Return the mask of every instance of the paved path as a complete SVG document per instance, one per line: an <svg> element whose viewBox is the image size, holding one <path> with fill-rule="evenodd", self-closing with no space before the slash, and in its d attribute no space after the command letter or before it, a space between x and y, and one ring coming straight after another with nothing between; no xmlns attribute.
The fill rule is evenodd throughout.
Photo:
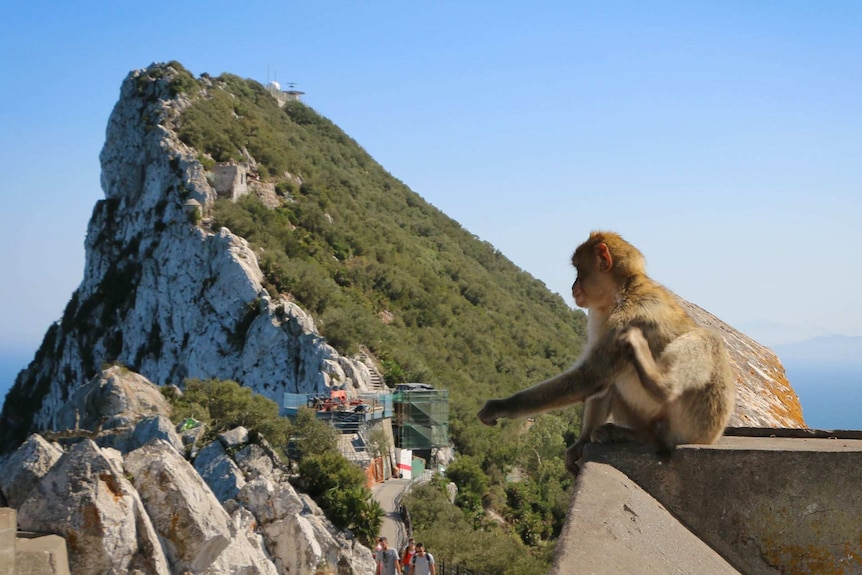
<svg viewBox="0 0 862 575"><path fill-rule="evenodd" d="M387 537L388 545L399 551L406 544L407 536L398 508L398 498L408 487L411 481L407 479L389 479L372 487L372 493L374 498L381 506L384 512L383 520L381 526L380 535Z"/></svg>

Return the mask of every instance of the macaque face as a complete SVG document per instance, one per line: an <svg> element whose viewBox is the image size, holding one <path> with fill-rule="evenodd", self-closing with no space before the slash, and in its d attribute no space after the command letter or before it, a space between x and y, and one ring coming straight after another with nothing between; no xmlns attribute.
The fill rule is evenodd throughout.
<svg viewBox="0 0 862 575"><path fill-rule="evenodd" d="M581 274L576 267L576 279L572 286L572 293L575 303L579 307L584 308L588 307Z"/></svg>
<svg viewBox="0 0 862 575"><path fill-rule="evenodd" d="M581 308L587 309L597 305L600 292L599 272L591 268L594 266L581 264L581 265L576 264L575 267L577 275L572 287L572 294L576 305Z"/></svg>
<svg viewBox="0 0 862 575"><path fill-rule="evenodd" d="M572 286L572 293L576 306L586 309L601 309L613 304L616 292L614 281L610 271L602 271L600 261L589 258L585 261L581 258L574 257L572 262L576 270L577 276Z"/></svg>

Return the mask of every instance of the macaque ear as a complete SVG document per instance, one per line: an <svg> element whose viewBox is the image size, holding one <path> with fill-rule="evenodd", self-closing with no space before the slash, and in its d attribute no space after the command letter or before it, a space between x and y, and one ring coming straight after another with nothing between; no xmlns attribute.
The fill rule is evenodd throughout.
<svg viewBox="0 0 862 575"><path fill-rule="evenodd" d="M596 246L596 253L598 264L598 269L602 271L609 271L613 265L613 259L606 243L602 242Z"/></svg>

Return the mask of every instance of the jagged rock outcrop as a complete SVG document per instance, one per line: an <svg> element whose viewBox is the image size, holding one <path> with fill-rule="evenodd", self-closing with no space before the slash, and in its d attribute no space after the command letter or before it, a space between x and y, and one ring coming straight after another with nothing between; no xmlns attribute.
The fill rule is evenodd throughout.
<svg viewBox="0 0 862 575"><path fill-rule="evenodd" d="M215 232L206 225L217 194L209 183L197 151L185 145L177 136L178 119L191 100L174 86L186 72L164 64L131 72L122 85L120 97L111 115L101 156L103 199L95 206L87 233L84 277L65 310L62 321L50 327L33 362L19 375L4 405L0 425L0 445L10 450L31 432L68 427L68 415L58 412L65 399L95 375L105 362L119 362L159 384L178 384L188 377L232 379L281 404L284 392L325 394L333 384L366 389L370 384L369 370L363 363L341 356L319 336L311 317L284 296L272 297L262 286L263 277L255 254L247 242L223 227ZM740 375L739 409L733 423L744 425L804 426L798 401L771 352L728 328L725 333L738 340L734 365ZM203 78L194 90L216 89L210 80Z"/></svg>
<svg viewBox="0 0 862 575"><path fill-rule="evenodd" d="M274 575L284 573L311 575L322 562L338 566L339 575L365 575L374 569L371 551L334 527L311 499L296 492L288 482L280 459L262 437L252 439L245 428L233 429L201 448L199 458L210 450L213 454L202 476L184 456L186 450L176 432L164 433L166 415L152 412L158 388L140 375L114 366L83 387L90 392L75 394L60 412L79 411L84 405L101 406L100 418L83 418L96 429L77 428L58 435L58 444L34 434L15 452L0 463L0 492L17 511L20 528L58 534L66 539L72 573L84 575L107 573L141 573L164 575L189 572L216 575ZM119 435L109 423L117 419L135 426ZM230 469L229 480L215 470ZM144 410L136 414L129 406Z"/></svg>
<svg viewBox="0 0 862 575"><path fill-rule="evenodd" d="M156 533L137 492L125 477L120 454L110 449L103 450L90 440L85 439L68 450L38 482L18 510L19 529L58 534L65 537L69 554L71 573L130 573L135 572L165 574L169 573L166 560Z"/></svg>
<svg viewBox="0 0 862 575"><path fill-rule="evenodd" d="M63 454L63 450L58 445L50 443L38 435L33 435L2 464L6 472L0 475L0 491L5 497L8 507L17 508L28 498L30 492L41 478L50 470Z"/></svg>
<svg viewBox="0 0 862 575"><path fill-rule="evenodd" d="M157 440L128 454L125 459L126 470L130 473L158 533L164 543L167 556L174 570L202 573L207 571L236 536L236 528L231 518L194 468L169 445ZM274 568L263 567L269 561L261 555L259 573L274 573Z"/></svg>
<svg viewBox="0 0 862 575"><path fill-rule="evenodd" d="M737 387L737 397L736 408L729 425L736 427L775 427L798 428L805 427L800 401L786 377L784 368L776 354L769 349L750 338L699 307L678 297L681 304L697 323L716 330L723 336L729 353L731 366L736 375Z"/></svg>
<svg viewBox="0 0 862 575"><path fill-rule="evenodd" d="M365 365L341 356L320 337L310 316L286 298L272 298L261 285L262 275L256 256L246 241L224 228L214 233L200 224L200 213L189 212L188 205L200 205L193 209L209 212L216 196L194 151L177 139L174 123L188 100L172 93L173 69L154 66L127 76L108 124L106 142L101 154L101 182L105 197L95 206L86 237L86 261L83 280L73 295L60 322L50 328L32 364L18 376L2 413L3 438L19 443L30 431L69 428L69 414L59 413L64 400L93 377L105 362L118 362L159 384L180 383L186 378L232 379L281 404L283 393L326 393L332 384L367 387L369 375Z"/></svg>

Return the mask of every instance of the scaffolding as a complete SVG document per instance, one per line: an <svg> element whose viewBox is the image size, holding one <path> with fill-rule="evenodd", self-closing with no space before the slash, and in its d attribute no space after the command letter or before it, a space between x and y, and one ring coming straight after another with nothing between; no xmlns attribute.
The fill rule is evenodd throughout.
<svg viewBox="0 0 862 575"><path fill-rule="evenodd" d="M393 407L394 411L393 428L396 446L403 449L429 449L449 446L449 395L448 390L406 390L394 392L393 397Z"/></svg>
<svg viewBox="0 0 862 575"><path fill-rule="evenodd" d="M390 394L370 393L357 393L358 405L341 405L336 408L316 410L317 418L328 422L343 434L360 434L373 425L374 420L392 418L395 448L422 450L449 447L449 390L407 389ZM281 413L292 418L302 406L314 407L319 396L311 394L300 394L284 393Z"/></svg>

